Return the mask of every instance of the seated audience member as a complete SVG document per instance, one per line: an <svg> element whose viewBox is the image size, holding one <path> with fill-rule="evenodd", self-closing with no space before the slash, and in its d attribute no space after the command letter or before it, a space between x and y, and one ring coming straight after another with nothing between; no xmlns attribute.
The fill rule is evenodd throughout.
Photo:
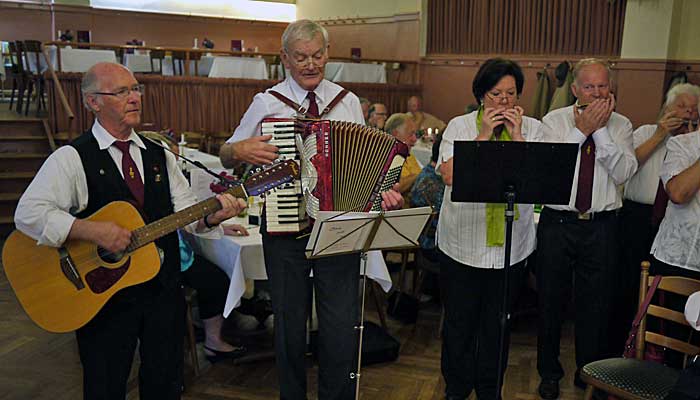
<svg viewBox="0 0 700 400"><path fill-rule="evenodd" d="M418 96L412 96L407 100L408 113L416 124L418 131L424 131L431 127L433 130L438 129L440 133L445 130L446 125L443 121L428 113L423 111L422 97Z"/></svg>
<svg viewBox="0 0 700 400"><path fill-rule="evenodd" d="M430 163L424 167L417 177L411 190L410 197L410 206L415 207L432 206L433 212L439 214L443 199L445 185L441 176L436 173L435 168L442 139L442 135L438 135L433 143ZM435 215L429 227L420 238L420 242L421 248L425 257L436 262L436 248L435 237L438 221L437 215Z"/></svg>
<svg viewBox="0 0 700 400"><path fill-rule="evenodd" d="M446 185L437 230L437 243L440 253L442 299L446 308L443 328L442 373L446 383L446 400L466 400L474 390L479 400L502 399L497 387L499 365L500 331L499 317L503 297L505 226L504 216L505 204L451 202L454 169L454 142L461 140L492 141L539 141L539 121L522 115L524 110L516 104L524 85L524 78L520 65L510 60L496 58L484 61L472 82L472 92L482 105L478 111L456 117L450 121L443 135L437 165ZM517 204L512 239L512 253L509 270L509 295L512 303L516 298L526 271L526 259L535 249L535 228L532 204ZM504 370L508 362L503 359Z"/></svg>
<svg viewBox="0 0 700 400"><path fill-rule="evenodd" d="M385 105L381 103L375 103L370 106L368 110L368 117L367 121L369 126L379 129L384 129L387 118L387 109Z"/></svg>
<svg viewBox="0 0 700 400"><path fill-rule="evenodd" d="M415 124L408 114L402 113L395 113L387 121L385 126L385 131L393 136L398 140L404 143L411 149L415 144L417 140L416 133L417 129ZM399 192L404 196L406 207L410 204L409 198L411 189L418 175L421 171L421 167L412 152L404 163L401 173L399 183Z"/></svg>
<svg viewBox="0 0 700 400"><path fill-rule="evenodd" d="M222 337L221 331L224 321L223 313L229 287L230 280L224 271L201 255L195 255L188 241L180 235L181 272L182 271L183 284L196 290L199 309L199 315L202 321L205 335L204 342L204 353L208 360L213 363L226 359L233 359L239 357L245 353L245 347L235 347L225 341ZM233 236L248 236L247 230L240 225L222 225L225 234Z"/></svg>
<svg viewBox="0 0 700 400"><path fill-rule="evenodd" d="M362 110L363 116L366 124L368 124L369 113L369 109L371 104L369 100L363 97L359 98L359 99Z"/></svg>
<svg viewBox="0 0 700 400"><path fill-rule="evenodd" d="M621 264L618 271L612 320L613 328L612 334L617 336L617 350L622 348L636 311L638 299L640 265L642 261L650 259L650 248L662 219L668 199L659 178L661 168L667 153L666 144L671 137L695 130L698 119L698 101L700 97L700 87L689 84L680 84L675 86L668 92L657 123L640 126L633 133L635 153L639 166L637 171L625 186L623 205L620 215L620 238Z"/></svg>

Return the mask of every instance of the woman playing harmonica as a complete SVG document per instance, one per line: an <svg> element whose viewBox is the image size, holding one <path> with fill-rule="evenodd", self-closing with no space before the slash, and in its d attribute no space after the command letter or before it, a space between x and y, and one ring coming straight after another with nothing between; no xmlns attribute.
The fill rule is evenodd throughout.
<svg viewBox="0 0 700 400"><path fill-rule="evenodd" d="M523 109L516 104L524 84L523 72L516 62L503 59L490 59L482 65L473 81L472 92L481 105L478 110L452 119L444 132L437 166L446 184L437 232L437 241L441 256L441 275L442 287L445 292L445 319L443 328L442 371L446 384L446 399L451 400L466 399L474 389L479 399L499 399L496 393L499 350L499 315L503 296L504 262L504 204L452 203L451 198L453 167L453 149L455 140L506 141L539 141L539 121L523 116ZM510 299L515 299L526 270L525 261L535 248L535 230L532 205L517 204L513 231L510 279Z"/></svg>

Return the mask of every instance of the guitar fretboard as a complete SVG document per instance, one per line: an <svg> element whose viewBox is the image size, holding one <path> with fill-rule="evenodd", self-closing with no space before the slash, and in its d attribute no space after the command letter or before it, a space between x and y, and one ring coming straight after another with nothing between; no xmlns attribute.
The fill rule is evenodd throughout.
<svg viewBox="0 0 700 400"><path fill-rule="evenodd" d="M218 211L222 208L215 196L168 216L132 231L132 239L131 244L127 247L126 252L131 252L164 236L178 229L202 218L207 215L211 214ZM246 199L246 194L242 186L237 186L222 192L233 195L234 197Z"/></svg>

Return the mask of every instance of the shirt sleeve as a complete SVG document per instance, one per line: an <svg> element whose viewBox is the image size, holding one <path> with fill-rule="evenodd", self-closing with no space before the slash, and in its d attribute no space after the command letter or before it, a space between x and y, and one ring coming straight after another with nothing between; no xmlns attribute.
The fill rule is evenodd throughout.
<svg viewBox="0 0 700 400"><path fill-rule="evenodd" d="M171 198L175 213L198 203L198 200L190 188L188 183L178 166L174 155L169 152L165 152ZM223 229L219 226L198 233L195 229L199 221L194 221L183 228L190 233L207 238L216 239L222 237Z"/></svg>
<svg viewBox="0 0 700 400"><path fill-rule="evenodd" d="M664 184L664 186L674 177L678 175L693 165L698 159L698 154L694 152L694 149L684 144L683 141L676 137L669 140L666 145L667 149L667 153L660 171L660 177Z"/></svg>
<svg viewBox="0 0 700 400"><path fill-rule="evenodd" d="M228 143L233 143L248 139L255 136L260 135L261 130L260 125L262 120L270 115L269 109L264 99L265 93L259 93L255 95L252 103L243 116L238 126L234 131L233 136L226 141Z"/></svg>
<svg viewBox="0 0 700 400"><path fill-rule="evenodd" d="M459 123L457 118L453 118L448 124L444 132L439 151L438 159L435 167L436 173L440 174L440 168L441 164L447 161L454 156L454 143L458 135L459 129Z"/></svg>
<svg viewBox="0 0 700 400"><path fill-rule="evenodd" d="M593 133L593 138L596 145L596 160L602 164L615 183L619 185L624 183L633 176L636 171L638 166L634 150L632 124L626 119L618 129L613 138L607 125Z"/></svg>
<svg viewBox="0 0 700 400"><path fill-rule="evenodd" d="M73 216L87 207L87 184L81 160L75 148L68 146L64 146L52 153L42 166L20 199L15 212L14 220L16 228L36 240L37 244L56 247L60 247L67 239L73 223L77 219Z"/></svg>
<svg viewBox="0 0 700 400"><path fill-rule="evenodd" d="M349 104L352 115L351 116L351 121L365 126L365 122L361 106L358 97L352 93Z"/></svg>
<svg viewBox="0 0 700 400"><path fill-rule="evenodd" d="M554 115L549 114L543 117L538 137L540 137L541 141L555 143L577 143L581 146L587 138L582 132L575 127L575 125L569 126L561 121L565 118L561 111L559 111Z"/></svg>

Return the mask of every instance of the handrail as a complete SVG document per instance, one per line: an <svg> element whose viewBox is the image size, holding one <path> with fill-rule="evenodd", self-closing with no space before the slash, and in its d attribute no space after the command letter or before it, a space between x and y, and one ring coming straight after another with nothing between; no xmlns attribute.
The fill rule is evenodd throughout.
<svg viewBox="0 0 700 400"><path fill-rule="evenodd" d="M46 48L43 44L41 53L45 61L47 66L47 70L54 84L55 89L59 96L60 101L70 121L74 120L75 116L69 104L65 94L56 74L50 61ZM37 65L37 72L39 69L41 65Z"/></svg>

